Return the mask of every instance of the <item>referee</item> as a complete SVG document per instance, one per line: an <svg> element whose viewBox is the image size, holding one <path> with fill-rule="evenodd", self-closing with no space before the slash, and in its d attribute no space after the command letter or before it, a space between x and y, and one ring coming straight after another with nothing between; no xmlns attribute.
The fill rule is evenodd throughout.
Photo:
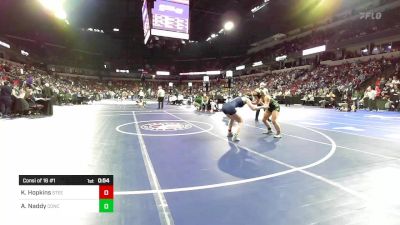
<svg viewBox="0 0 400 225"><path fill-rule="evenodd" d="M158 89L157 93L158 101L158 109L163 109L163 104L165 95L165 91L162 88L162 86L159 86Z"/></svg>
<svg viewBox="0 0 400 225"><path fill-rule="evenodd" d="M267 85L263 82L261 82L259 86L259 87L258 91L263 93L265 95L263 96L269 95L268 89L265 86ZM259 108L256 112L255 119L255 121L258 121L259 113L260 113L260 109ZM261 105L259 104L258 106L262 106L262 103Z"/></svg>

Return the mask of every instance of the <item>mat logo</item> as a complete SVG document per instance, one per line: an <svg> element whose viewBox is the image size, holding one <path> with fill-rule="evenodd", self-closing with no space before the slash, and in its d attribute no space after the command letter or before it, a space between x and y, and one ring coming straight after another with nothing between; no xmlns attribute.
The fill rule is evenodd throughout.
<svg viewBox="0 0 400 225"><path fill-rule="evenodd" d="M141 126L139 127L144 130L159 131L173 131L186 130L191 128L193 126L187 123L173 122L156 122L154 123L148 123Z"/></svg>

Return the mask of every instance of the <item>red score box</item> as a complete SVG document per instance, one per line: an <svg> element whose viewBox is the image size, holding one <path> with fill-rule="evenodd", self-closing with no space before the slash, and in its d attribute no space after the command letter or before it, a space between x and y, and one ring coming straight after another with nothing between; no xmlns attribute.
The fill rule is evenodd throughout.
<svg viewBox="0 0 400 225"><path fill-rule="evenodd" d="M99 198L102 199L113 199L114 195L113 189L113 185L100 185L99 188Z"/></svg>

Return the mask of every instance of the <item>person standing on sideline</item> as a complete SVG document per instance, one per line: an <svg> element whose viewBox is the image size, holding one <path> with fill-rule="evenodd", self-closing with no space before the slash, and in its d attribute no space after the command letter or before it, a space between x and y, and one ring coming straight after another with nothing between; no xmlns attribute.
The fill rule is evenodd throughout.
<svg viewBox="0 0 400 225"><path fill-rule="evenodd" d="M142 87L139 89L139 91L138 95L139 99L138 104L144 108L145 106L145 102L144 100L145 94Z"/></svg>
<svg viewBox="0 0 400 225"><path fill-rule="evenodd" d="M265 86L267 85L263 82L261 82L259 86L259 89L256 91L263 93L263 95L268 95L269 93L267 88ZM260 113L260 109L259 108L256 112L255 119L255 121L258 121L259 113ZM261 104L257 105L260 106L261 106Z"/></svg>
<svg viewBox="0 0 400 225"><path fill-rule="evenodd" d="M158 101L158 109L163 109L163 104L165 95L165 91L162 88L162 86L159 86L158 89L157 93Z"/></svg>
<svg viewBox="0 0 400 225"><path fill-rule="evenodd" d="M0 86L0 116L8 117L11 112L12 106L12 88L9 81L4 81L4 85L2 86Z"/></svg>

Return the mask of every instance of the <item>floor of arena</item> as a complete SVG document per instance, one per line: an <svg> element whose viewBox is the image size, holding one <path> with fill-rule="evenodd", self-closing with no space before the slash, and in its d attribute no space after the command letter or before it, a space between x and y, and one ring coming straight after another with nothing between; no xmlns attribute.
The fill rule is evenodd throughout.
<svg viewBox="0 0 400 225"><path fill-rule="evenodd" d="M162 110L157 110L155 104L148 104L145 109L127 103L123 104L104 104L55 107L53 117L33 119L25 118L0 121L0 134L2 146L1 174L17 183L18 174L114 174L115 201L114 213L82 215L71 213L63 221L70 224L190 225L329 224L400 224L400 113L359 111L354 113L347 113L326 109L296 106L282 107L280 119L283 131L283 139L274 139L272 135L263 135L264 124L254 121L255 113L246 108L240 109L239 114L246 118L240 142L234 143L226 137L228 121L222 113L207 113L195 111L191 106L167 106ZM15 217L16 221L27 221L32 224L44 217ZM5 198L12 200L12 195Z"/></svg>

